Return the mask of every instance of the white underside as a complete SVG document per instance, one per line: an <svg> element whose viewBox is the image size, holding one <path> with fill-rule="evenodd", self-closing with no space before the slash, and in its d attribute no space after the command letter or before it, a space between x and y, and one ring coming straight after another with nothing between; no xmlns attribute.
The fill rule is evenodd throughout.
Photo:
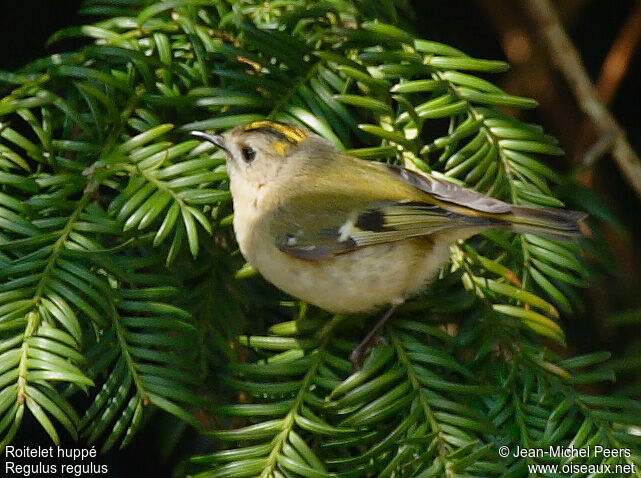
<svg viewBox="0 0 641 478"><path fill-rule="evenodd" d="M334 313L351 313L368 311L389 304L400 304L407 298L422 290L448 259L448 244L441 243L432 251L420 246L415 239L367 247L358 250L319 261L310 261L294 258L273 247L264 249L257 254L247 255L247 259L257 268L266 279L284 291L307 302Z"/></svg>

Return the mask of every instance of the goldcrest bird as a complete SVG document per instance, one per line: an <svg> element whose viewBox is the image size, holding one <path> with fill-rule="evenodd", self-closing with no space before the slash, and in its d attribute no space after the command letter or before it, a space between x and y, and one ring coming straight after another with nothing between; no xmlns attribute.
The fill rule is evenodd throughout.
<svg viewBox="0 0 641 478"><path fill-rule="evenodd" d="M399 166L358 159L339 150L323 138L300 127L264 120L236 127L220 136L196 131L191 134L209 141L227 152L227 164L234 209L234 231L242 254L268 281L289 294L333 313L344 314L366 312L389 306L388 312L352 356L355 363L359 362L376 333L398 305L424 289L448 259L450 244L488 229L500 228L569 241L580 236L579 223L585 214L574 211L551 208L516 206L434 177L417 173Z"/></svg>

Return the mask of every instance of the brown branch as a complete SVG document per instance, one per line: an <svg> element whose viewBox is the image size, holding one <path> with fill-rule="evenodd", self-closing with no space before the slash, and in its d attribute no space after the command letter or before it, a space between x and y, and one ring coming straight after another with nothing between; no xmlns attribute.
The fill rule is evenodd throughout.
<svg viewBox="0 0 641 478"><path fill-rule="evenodd" d="M611 153L626 180L630 183L640 197L641 195L641 161L627 140L623 129L600 99L598 94L585 69L579 54L561 24L557 13L549 0L524 0L520 3L536 25L542 39L546 44L551 60L564 76L574 94L581 109L591 120L600 136L613 135Z"/></svg>
<svg viewBox="0 0 641 478"><path fill-rule="evenodd" d="M613 44L602 65L599 77L596 86L597 93L601 99L606 105L611 103L628 69L631 60L641 40L641 0L636 2L636 6L621 29L618 36Z"/></svg>
<svg viewBox="0 0 641 478"><path fill-rule="evenodd" d="M491 22L511 68L502 81L501 87L513 94L536 98L539 105L538 110L545 119L546 126L557 136L566 149L576 139L576 124L580 122L582 116L573 98L555 85L556 80L556 71L550 63L544 46L530 31L529 24L524 17L523 12L518 3L511 0L476 0ZM523 112L518 110L510 110L510 114L520 118Z"/></svg>
<svg viewBox="0 0 641 478"><path fill-rule="evenodd" d="M635 8L626 21L609 51L602 65L596 85L596 90L600 98L606 106L610 105L614 98L628 69L632 58L641 40L641 0L638 0ZM596 139L596 131L590 120L586 117L579 130L575 147L575 162L579 164L579 180L590 187L594 183L595 171L592 167L599 159L610 151L615 135L603 135Z"/></svg>

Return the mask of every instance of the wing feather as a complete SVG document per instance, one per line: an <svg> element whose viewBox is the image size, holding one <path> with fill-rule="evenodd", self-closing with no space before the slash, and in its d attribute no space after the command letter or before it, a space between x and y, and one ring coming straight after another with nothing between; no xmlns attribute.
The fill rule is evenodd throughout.
<svg viewBox="0 0 641 478"><path fill-rule="evenodd" d="M308 260L322 260L363 247L403 240L414 237L429 235L447 229L486 224L492 220L482 217L468 217L451 212L436 205L406 201L393 201L385 200L372 203L360 209L350 211L322 210L308 211L305 215L305 225L299 221L293 221L291 216L281 210L277 217L277 226L274 230L286 232L275 240L279 249L295 257Z"/></svg>
<svg viewBox="0 0 641 478"><path fill-rule="evenodd" d="M418 189L431 195L441 201L463 206L477 211L491 213L507 213L511 211L511 205L500 200L486 196L476 191L439 179L419 174L405 168L393 165L386 166L392 174Z"/></svg>
<svg viewBox="0 0 641 478"><path fill-rule="evenodd" d="M512 205L448 182L413 172L405 168L380 163L363 161L346 155L343 159L350 162L350 186L346 187L344 173L319 157L306 164L309 173L320 179L316 191L309 191L309 185L300 183L307 175L301 174L288 187L288 201L281 203L271 217L271 236L279 249L295 257L310 260L321 260L368 246L397 241L419 236L426 236L443 230L498 223L491 215L509 213Z"/></svg>

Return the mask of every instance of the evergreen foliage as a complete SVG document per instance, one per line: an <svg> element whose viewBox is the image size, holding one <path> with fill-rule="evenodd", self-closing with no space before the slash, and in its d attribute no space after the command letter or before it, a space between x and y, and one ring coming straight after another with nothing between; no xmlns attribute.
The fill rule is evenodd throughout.
<svg viewBox="0 0 641 478"><path fill-rule="evenodd" d="M550 187L564 179L545 165L544 156L563 152L541 128L509 117L502 108L535 108L534 100L510 95L480 76L506 70L506 62L472 58L453 47L414 37L412 10L404 0L253 1L249 0L87 0L82 11L100 20L58 32L51 41L72 37L85 38L85 47L38 60L13 73L0 72L0 291L0 447L12 442L26 412L34 416L56 444L61 430L106 449L126 446L154 407L201 428L194 412L219 416L217 430L201 430L214 441L214 452L192 458L192 466L208 477L527 476L527 463L569 463L570 458L501 458L498 447L594 446L632 449L632 456L576 458L571 463L640 464L641 405L633 399L592 395L584 385L615 378L604 352L562 360L552 343L566 340L558 318L581 304L574 288L586 285L588 273L577 246L498 230L452 247L452 261L426 293L400 308L360 371L353 373L347 357L374 318L330 316L266 288L239 256L230 226L232 213L223 153L188 137L189 130L221 130L264 117L307 126L341 148L366 159L402 163L518 204L562 206ZM70 401L86 404L77 411Z"/></svg>

